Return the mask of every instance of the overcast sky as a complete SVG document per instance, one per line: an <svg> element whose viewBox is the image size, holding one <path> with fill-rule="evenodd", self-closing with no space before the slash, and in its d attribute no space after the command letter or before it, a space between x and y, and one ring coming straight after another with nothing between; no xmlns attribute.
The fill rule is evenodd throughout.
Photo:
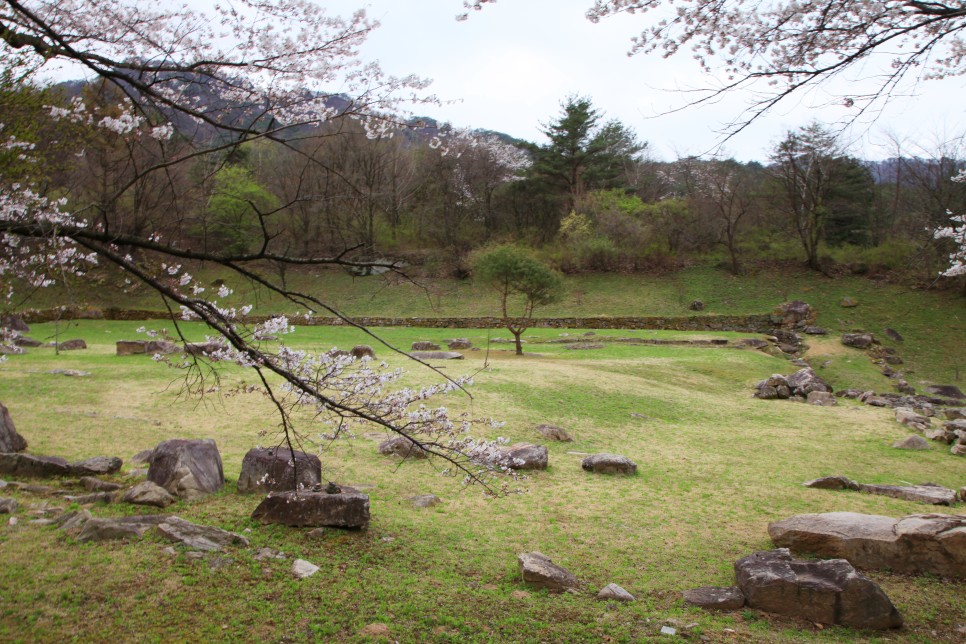
<svg viewBox="0 0 966 644"><path fill-rule="evenodd" d="M583 15L593 0L503 0L471 14L469 21L457 22L454 17L463 10L461 0L328 0L322 3L332 13L346 15L363 6L381 23L363 51L368 59L378 59L386 71L397 75L414 73L434 80L430 90L441 99L459 102L418 111L457 126L496 130L533 142L545 142L539 130L559 113L561 101L571 93L589 97L606 117L620 119L649 144L654 156L667 161L683 155L707 153L720 139L719 131L740 114L750 97L737 95L713 105L660 115L685 103L688 97L676 89L707 87L714 81L701 75L696 63L685 54L667 61L655 56L626 56L632 38L650 17L626 15L591 24ZM937 142L966 134L963 108L966 82L961 78L922 83L913 98L895 98L877 122L855 129L853 153L866 159L893 156L885 142L889 134L905 140L910 151L917 145L929 150ZM832 123L850 114L840 101L826 93L795 98L726 143L723 152L742 160L765 160L769 148L786 132L814 119ZM832 101L837 105L820 109L814 106Z"/></svg>

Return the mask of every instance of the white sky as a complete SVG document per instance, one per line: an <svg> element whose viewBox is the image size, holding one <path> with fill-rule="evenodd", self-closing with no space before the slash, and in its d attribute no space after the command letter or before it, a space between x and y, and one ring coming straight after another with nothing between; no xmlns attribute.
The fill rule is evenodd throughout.
<svg viewBox="0 0 966 644"><path fill-rule="evenodd" d="M739 114L750 97L734 95L720 103L662 116L658 114L685 104L687 97L673 88L708 87L714 79L705 78L687 53L668 60L653 56L626 56L632 38L651 17L626 15L591 24L583 15L593 0L503 0L472 14L466 23L454 20L462 10L461 0L328 0L323 3L331 13L346 15L363 6L382 24L363 49L366 58L379 60L384 70L395 75L414 74L434 79L430 91L441 99L460 101L437 108L419 108L419 113L459 126L497 130L532 142L545 142L539 128L557 116L562 99L574 93L589 97L607 118L618 118L649 143L654 157L665 160L709 151L720 139L719 131ZM966 133L963 105L966 79L957 78L923 83L913 98L895 98L878 121L852 130L853 154L866 158L884 158L895 154L886 143L888 133L905 140L910 155ZM815 108L831 100L827 94L796 97L724 145L724 153L742 160L765 160L770 147L787 131L815 119L832 124L850 114L838 99L833 107Z"/></svg>

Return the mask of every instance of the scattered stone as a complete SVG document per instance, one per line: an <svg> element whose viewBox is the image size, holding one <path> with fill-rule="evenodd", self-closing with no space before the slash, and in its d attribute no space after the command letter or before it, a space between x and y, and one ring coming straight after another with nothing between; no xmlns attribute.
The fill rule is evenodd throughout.
<svg viewBox="0 0 966 644"><path fill-rule="evenodd" d="M962 400L966 399L966 395L957 387L953 385L930 385L925 388L925 391L929 394L958 400Z"/></svg>
<svg viewBox="0 0 966 644"><path fill-rule="evenodd" d="M705 305L703 301L699 300L693 300L689 306L689 310L696 311L700 312L705 310Z"/></svg>
<svg viewBox="0 0 966 644"><path fill-rule="evenodd" d="M844 476L827 476L805 482L803 486L816 489L841 490L847 489L856 491L860 489L860 484Z"/></svg>
<svg viewBox="0 0 966 644"><path fill-rule="evenodd" d="M253 555L253 559L260 561L272 559L278 559L283 560L287 557L281 552L272 548L266 547L262 547Z"/></svg>
<svg viewBox="0 0 966 644"><path fill-rule="evenodd" d="M579 342L577 343L571 343L567 344L565 348L569 350L597 350L605 348L605 345L601 343Z"/></svg>
<svg viewBox="0 0 966 644"><path fill-rule="evenodd" d="M131 457L130 462L133 464L139 464L150 465L151 460L153 455L153 450L143 450Z"/></svg>
<svg viewBox="0 0 966 644"><path fill-rule="evenodd" d="M526 443L519 443L501 449L502 453L508 460L508 465L515 470L545 470L548 466L549 455L548 450L545 446Z"/></svg>
<svg viewBox="0 0 966 644"><path fill-rule="evenodd" d="M116 494L112 492L97 492L85 495L66 495L62 498L71 503L76 503L80 505L88 504L101 503L109 504L114 503Z"/></svg>
<svg viewBox="0 0 966 644"><path fill-rule="evenodd" d="M850 308L858 306L858 302L854 298L850 297L845 297L840 300L840 305L844 308Z"/></svg>
<svg viewBox="0 0 966 644"><path fill-rule="evenodd" d="M411 351L408 355L413 358L426 361L427 360L460 360L464 359L463 354L457 352L443 351Z"/></svg>
<svg viewBox="0 0 966 644"><path fill-rule="evenodd" d="M846 346L861 349L869 349L875 342L874 336L869 333L852 333L850 334L843 334L841 337L841 343Z"/></svg>
<svg viewBox="0 0 966 644"><path fill-rule="evenodd" d="M75 350L87 349L86 342L82 339L73 339L62 342L56 345L57 349L66 351Z"/></svg>
<svg viewBox="0 0 966 644"><path fill-rule="evenodd" d="M5 314L0 317L0 328L5 328L17 333L30 333L30 326L19 316L11 314Z"/></svg>
<svg viewBox="0 0 966 644"><path fill-rule="evenodd" d="M100 480L98 478L90 476L83 476L79 482L84 489L91 492L112 492L121 489L123 486L119 484Z"/></svg>
<svg viewBox="0 0 966 644"><path fill-rule="evenodd" d="M15 346L25 348L37 348L43 346L42 342L29 337L21 336L17 336L13 341Z"/></svg>
<svg viewBox="0 0 966 644"><path fill-rule="evenodd" d="M553 563L550 558L538 552L521 553L518 557L519 566L524 582L536 587L545 589L553 593L560 593L577 589L580 585L579 580L571 573L565 569Z"/></svg>
<svg viewBox="0 0 966 644"><path fill-rule="evenodd" d="M441 349L440 345L432 342L426 341L418 341L412 343L411 348L412 351L429 352L439 351Z"/></svg>
<svg viewBox="0 0 966 644"><path fill-rule="evenodd" d="M813 311L810 305L802 301L795 300L783 303L776 308L775 313L781 317L781 324L787 327L804 326L811 322L814 316Z"/></svg>
<svg viewBox="0 0 966 644"><path fill-rule="evenodd" d="M738 340L737 345L753 349L759 350L770 346L769 343L763 340L755 338L745 338Z"/></svg>
<svg viewBox="0 0 966 644"><path fill-rule="evenodd" d="M117 457L94 457L70 464L70 469L72 475L79 476L91 476L111 474L118 472L122 466L122 460Z"/></svg>
<svg viewBox="0 0 966 644"><path fill-rule="evenodd" d="M606 474L622 474L631 475L636 474L637 468L637 464L627 457L622 455L603 453L590 455L584 458L581 465L584 470L590 472Z"/></svg>
<svg viewBox="0 0 966 644"><path fill-rule="evenodd" d="M48 373L54 375L63 375L69 377L89 377L92 373L87 371L68 369L53 369L47 372Z"/></svg>
<svg viewBox="0 0 966 644"><path fill-rule="evenodd" d="M937 428L935 429L928 429L924 431L924 435L927 439L947 443L945 444L950 444L954 442L955 435L941 428Z"/></svg>
<svg viewBox="0 0 966 644"><path fill-rule="evenodd" d="M677 635L677 629L671 626L663 625L660 630L660 633L663 635L673 636Z"/></svg>
<svg viewBox="0 0 966 644"><path fill-rule="evenodd" d="M308 532L306 536L311 539L320 539L325 537L326 532L326 528L320 527L321 528L316 528Z"/></svg>
<svg viewBox="0 0 966 644"><path fill-rule="evenodd" d="M447 342L447 348L451 351L459 351L472 349L472 342L465 338L456 338Z"/></svg>
<svg viewBox="0 0 966 644"><path fill-rule="evenodd" d="M385 455L394 455L404 458L421 459L425 459L429 457L429 453L410 439L401 435L397 435L389 438L378 445L378 453Z"/></svg>
<svg viewBox="0 0 966 644"><path fill-rule="evenodd" d="M948 421L943 424L944 430L954 433L958 431L966 431L966 419L958 419L954 420Z"/></svg>
<svg viewBox="0 0 966 644"><path fill-rule="evenodd" d="M956 491L941 486L929 484L908 486L900 486L869 484L860 484L860 490L867 493L891 497L899 499L936 505L950 505L956 502Z"/></svg>
<svg viewBox="0 0 966 644"><path fill-rule="evenodd" d="M846 512L835 513L798 515L785 520L769 524L768 533L775 545L790 548L794 551L824 557L840 557L863 569L889 569L903 573L929 573L946 577L966 578L966 515L921 514L895 518Z"/></svg>
<svg viewBox="0 0 966 644"><path fill-rule="evenodd" d="M837 401L835 397L832 393L828 392L813 391L808 393L806 400L807 404L818 406L837 406Z"/></svg>
<svg viewBox="0 0 966 644"><path fill-rule="evenodd" d="M564 442L572 442L573 439L566 430L557 426L546 424L541 424L536 426L536 430L540 435L549 440L554 440Z"/></svg>
<svg viewBox="0 0 966 644"><path fill-rule="evenodd" d="M77 542L100 541L126 539L140 539L148 529L166 520L169 517L154 515L139 516L116 518L93 518L86 521L77 537Z"/></svg>
<svg viewBox="0 0 966 644"><path fill-rule="evenodd" d="M16 499L10 498L4 498L0 497L0 514L11 514L15 513L18 507L18 503Z"/></svg>
<svg viewBox="0 0 966 644"><path fill-rule="evenodd" d="M755 385L756 391L755 396L761 399L786 399L797 396L804 398L814 392L832 393L832 388L816 374L812 368L805 367L788 376L774 374L767 379L759 382Z"/></svg>
<svg viewBox="0 0 966 644"><path fill-rule="evenodd" d="M928 418L917 413L912 409L905 407L900 407L895 409L895 417L896 421L903 425L916 429L920 431L924 431L931 427L931 422Z"/></svg>
<svg viewBox="0 0 966 644"><path fill-rule="evenodd" d="M62 515L56 519L55 524L61 529L69 533L73 533L81 529L89 520L93 519L92 513L85 509L69 512Z"/></svg>
<svg viewBox="0 0 966 644"><path fill-rule="evenodd" d="M953 420L966 419L966 408L949 408L944 411L947 420Z"/></svg>
<svg viewBox="0 0 966 644"><path fill-rule="evenodd" d="M16 516L11 516L8 520L8 525L12 527L16 526L18 524L18 520Z"/></svg>
<svg viewBox="0 0 966 644"><path fill-rule="evenodd" d="M900 627L903 621L898 611L880 587L871 580L857 572L849 562L842 559L819 561L795 560L787 549L754 553L735 562L737 582L749 607L773 613L806 619L813 622L842 625L854 628L879 630Z"/></svg>
<svg viewBox="0 0 966 644"><path fill-rule="evenodd" d="M18 434L8 410L1 402L0 405L0 452L5 453L12 453L21 452L27 448L27 442L22 436Z"/></svg>
<svg viewBox="0 0 966 644"><path fill-rule="evenodd" d="M362 360L363 358L376 359L376 355L372 347L368 345L356 345L350 350L350 354L357 360Z"/></svg>
<svg viewBox="0 0 966 644"><path fill-rule="evenodd" d="M174 503L177 499L164 488L150 481L145 481L136 485L127 491L122 497L123 502L139 505L144 505L164 508Z"/></svg>
<svg viewBox="0 0 966 644"><path fill-rule="evenodd" d="M186 343L184 346L184 352L191 356L212 359L212 356L225 349L227 345L217 340L212 340L207 342L195 343Z"/></svg>
<svg viewBox="0 0 966 644"><path fill-rule="evenodd" d="M635 597L620 586L614 583L610 583L598 592L597 597L598 600L609 600L627 602L631 602L635 601Z"/></svg>
<svg viewBox="0 0 966 644"><path fill-rule="evenodd" d="M828 330L824 328L815 326L808 326L803 329L805 334L812 335L819 335L823 336L828 334Z"/></svg>
<svg viewBox="0 0 966 644"><path fill-rule="evenodd" d="M14 477L45 478L61 476L67 476L71 474L70 465L65 459L59 457L39 456L20 453L0 453L0 472Z"/></svg>
<svg viewBox="0 0 966 644"><path fill-rule="evenodd" d="M888 327L884 329L885 335L891 339L897 342L903 342L904 340L903 336L896 330Z"/></svg>
<svg viewBox="0 0 966 644"><path fill-rule="evenodd" d="M344 485L340 493L332 494L321 492L283 492L267 496L253 512L252 518L266 524L279 524L295 527L322 527L367 528L370 519L369 496Z"/></svg>
<svg viewBox="0 0 966 644"><path fill-rule="evenodd" d="M929 450L930 448L928 441L920 435L911 435L910 436L902 440L894 442L892 445L893 448L905 450Z"/></svg>
<svg viewBox="0 0 966 644"><path fill-rule="evenodd" d="M310 490L321 483L321 462L319 457L302 451L293 452L286 448L253 448L245 454L237 484L237 490L242 493L259 491L266 492L303 489Z"/></svg>
<svg viewBox="0 0 966 644"><path fill-rule="evenodd" d="M726 587L711 587L707 586L688 590L683 593L685 601L690 604L706 609L721 610L737 610L745 606L745 598L740 588L736 586Z"/></svg>
<svg viewBox="0 0 966 644"><path fill-rule="evenodd" d="M293 563L292 573L300 579L304 579L310 577L318 572L320 568L308 561L301 559L296 559Z"/></svg>
<svg viewBox="0 0 966 644"><path fill-rule="evenodd" d="M955 456L966 456L966 444L958 444L952 445L950 449L950 453Z"/></svg>
<svg viewBox="0 0 966 644"><path fill-rule="evenodd" d="M217 491L224 485L224 478L221 458L214 440L210 439L193 440L173 439L162 442L154 449L152 458L148 471L147 478L180 498L191 501Z"/></svg>
<svg viewBox="0 0 966 644"><path fill-rule="evenodd" d="M247 539L241 535L214 527L195 524L173 515L157 526L159 533L168 540L184 544L188 549L203 551L221 551L225 546L236 545L246 547L250 544Z"/></svg>
<svg viewBox="0 0 966 644"><path fill-rule="evenodd" d="M183 352L183 349L172 341L155 339L153 340L116 341L116 355L119 356L148 354L153 355L160 354L165 355Z"/></svg>
<svg viewBox="0 0 966 644"><path fill-rule="evenodd" d="M437 496L433 494L425 494L409 497L408 499L414 507L421 508L425 508L432 507L441 503L441 499Z"/></svg>

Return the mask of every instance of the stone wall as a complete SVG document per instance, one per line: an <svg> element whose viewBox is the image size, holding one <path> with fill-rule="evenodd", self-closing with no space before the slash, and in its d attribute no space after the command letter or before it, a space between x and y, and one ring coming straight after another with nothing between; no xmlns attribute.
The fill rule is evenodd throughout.
<svg viewBox="0 0 966 644"><path fill-rule="evenodd" d="M728 331L750 333L767 333L781 325L781 317L766 314L742 316L701 315L682 317L611 317L607 316L591 317L536 318L531 321L530 328L610 329L674 330L679 331L713 332ZM38 323L72 319L139 320L163 319L165 315L163 311L120 309L64 308L23 311L22 316L27 323ZM411 318L395 317L361 317L352 319L356 324L369 327L381 327L386 326L428 328L504 328L503 320L498 317L415 317ZM293 324L307 326L345 325L344 320L328 317L316 317L308 320L294 319ZM249 316L247 322L257 322L265 320L267 316Z"/></svg>

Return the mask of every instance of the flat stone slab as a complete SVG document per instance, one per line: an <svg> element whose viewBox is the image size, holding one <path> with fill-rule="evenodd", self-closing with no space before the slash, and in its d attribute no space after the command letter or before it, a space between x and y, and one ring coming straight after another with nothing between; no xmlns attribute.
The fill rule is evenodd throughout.
<svg viewBox="0 0 966 644"><path fill-rule="evenodd" d="M635 601L635 597L630 593L620 586L614 583L610 583L599 591L596 597L598 600L605 601L612 601L631 602Z"/></svg>
<svg viewBox="0 0 966 644"><path fill-rule="evenodd" d="M735 562L737 583L749 607L772 613L806 619L813 622L842 625L855 628L880 630L901 627L903 619L887 595L873 581L858 573L848 561L841 559L818 561L805 561L794 559L786 548L755 553Z"/></svg>
<svg viewBox="0 0 966 644"><path fill-rule="evenodd" d="M122 459L115 457L97 456L73 463L70 466L71 473L76 476L93 476L111 474L119 472L123 464Z"/></svg>
<svg viewBox="0 0 966 644"><path fill-rule="evenodd" d="M805 482L802 485L809 488L820 489L843 490L845 489L856 490L860 489L860 484L844 476L827 476Z"/></svg>
<svg viewBox="0 0 966 644"><path fill-rule="evenodd" d="M957 491L936 485L924 485L902 486L867 484L860 484L859 489L863 492L911 501L936 505L953 505L956 501Z"/></svg>
<svg viewBox="0 0 966 644"><path fill-rule="evenodd" d="M461 360L465 358L463 354L451 351L412 351L407 354L411 357L421 360Z"/></svg>
<svg viewBox="0 0 966 644"><path fill-rule="evenodd" d="M560 593L578 589L580 585L578 578L564 568L553 563L549 557L538 552L529 552L518 555L519 568L525 583L538 588L542 588L554 593Z"/></svg>
<svg viewBox="0 0 966 644"><path fill-rule="evenodd" d="M846 559L855 566L866 569L889 569L904 573L929 573L946 577L966 578L966 515L919 514L896 518L847 512L830 513L798 515L785 520L769 524L768 533L775 545L789 548L794 551L824 557L837 557Z"/></svg>
<svg viewBox="0 0 966 644"><path fill-rule="evenodd" d="M324 492L284 492L270 495L263 500L252 514L252 518L266 524L280 524L293 527L322 527L367 528L370 520L369 496L346 486L341 486L341 492L332 494Z"/></svg>
<svg viewBox="0 0 966 644"><path fill-rule="evenodd" d="M691 589L683 592L684 599L688 603L702 608L716 610L737 610L745 606L745 597L740 588L736 586L724 587L713 587L707 586Z"/></svg>
<svg viewBox="0 0 966 644"><path fill-rule="evenodd" d="M0 453L0 474L5 474L15 477L39 478L59 476L68 476L72 474L70 463L65 459L59 457L41 456L19 453Z"/></svg>
<svg viewBox="0 0 966 644"><path fill-rule="evenodd" d="M93 518L86 521L76 538L78 542L139 539L152 527L166 520L167 516L148 515L142 516L115 518Z"/></svg>
<svg viewBox="0 0 966 644"><path fill-rule="evenodd" d="M220 551L226 546L234 545L246 547L250 544L245 537L229 531L214 527L195 524L173 515L157 526L159 533L168 540L184 544L188 549L204 551Z"/></svg>
<svg viewBox="0 0 966 644"><path fill-rule="evenodd" d="M177 498L172 495L164 488L150 481L143 481L125 492L121 500L126 503L164 508L176 502Z"/></svg>

